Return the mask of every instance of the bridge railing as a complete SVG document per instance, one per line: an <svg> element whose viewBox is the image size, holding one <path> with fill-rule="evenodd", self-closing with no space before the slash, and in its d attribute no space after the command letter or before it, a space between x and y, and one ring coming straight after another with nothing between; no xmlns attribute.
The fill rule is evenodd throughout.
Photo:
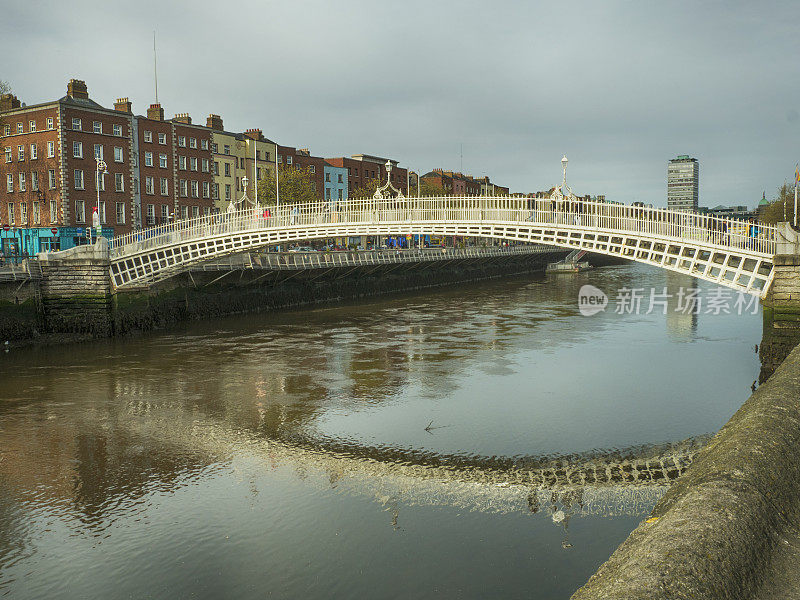
<svg viewBox="0 0 800 600"><path fill-rule="evenodd" d="M339 229L335 226L388 224L399 225L398 232L425 232L420 224L459 222L538 225L555 229L596 230L611 233L629 233L702 243L724 248L741 249L772 256L776 249L776 227L732 218L714 217L697 213L606 203L509 197L423 197L401 199L326 201L303 204L285 204L279 207L259 208L192 218L137 231L113 238L111 242L112 258L199 238L269 229L288 230L313 226L319 228L319 237L325 237L325 229Z"/></svg>

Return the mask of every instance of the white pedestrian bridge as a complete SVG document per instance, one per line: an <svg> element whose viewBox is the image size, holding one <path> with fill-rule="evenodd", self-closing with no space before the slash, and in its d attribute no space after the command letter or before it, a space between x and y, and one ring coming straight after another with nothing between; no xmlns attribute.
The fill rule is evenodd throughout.
<svg viewBox="0 0 800 600"><path fill-rule="evenodd" d="M111 275L114 288L138 287L170 277L206 261L261 248L336 237L429 235L440 236L467 236L583 250L624 258L682 273L763 298L772 280L777 233L776 227L693 213L617 204L579 201L569 196L541 199L500 196L407 198L401 197L285 205L267 210L259 207L179 221L118 236L111 241Z"/></svg>

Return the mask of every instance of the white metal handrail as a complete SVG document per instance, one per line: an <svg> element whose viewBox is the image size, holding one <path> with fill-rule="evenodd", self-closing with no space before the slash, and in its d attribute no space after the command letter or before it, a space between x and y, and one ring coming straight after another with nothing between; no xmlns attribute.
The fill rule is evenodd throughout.
<svg viewBox="0 0 800 600"><path fill-rule="evenodd" d="M456 222L493 223L551 226L561 229L590 230L611 234L634 234L668 242L672 240L694 242L719 248L745 250L753 255L772 256L776 253L776 227L742 220L664 209L592 202L494 196L490 197L438 197L349 200L336 202L324 201L302 204L286 204L268 211L260 208L193 218L140 230L111 239L111 259L120 258L140 252L206 237L229 236L256 230L292 230L310 226L320 229L340 229L344 226L386 224L407 226L406 230L421 232L426 224Z"/></svg>

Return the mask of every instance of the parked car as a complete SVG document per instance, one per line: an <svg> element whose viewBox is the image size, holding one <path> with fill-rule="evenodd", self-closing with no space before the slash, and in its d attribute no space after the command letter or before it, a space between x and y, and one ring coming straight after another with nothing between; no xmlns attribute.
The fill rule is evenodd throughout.
<svg viewBox="0 0 800 600"><path fill-rule="evenodd" d="M317 252L314 248L306 246L298 246L300 247L296 247L289 249L289 252L295 253L298 252Z"/></svg>

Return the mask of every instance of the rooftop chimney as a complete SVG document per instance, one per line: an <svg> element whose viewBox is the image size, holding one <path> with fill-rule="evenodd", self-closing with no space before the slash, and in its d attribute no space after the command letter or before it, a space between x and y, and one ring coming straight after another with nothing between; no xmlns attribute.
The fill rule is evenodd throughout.
<svg viewBox="0 0 800 600"><path fill-rule="evenodd" d="M81 80L74 79L70 79L68 83L67 90L67 95L73 98L77 98L88 99L88 90L85 81Z"/></svg>
<svg viewBox="0 0 800 600"><path fill-rule="evenodd" d="M127 97L122 98L118 98L114 105L114 109L117 111L127 113L132 113L132 104Z"/></svg>
<svg viewBox="0 0 800 600"><path fill-rule="evenodd" d="M13 109L20 108L21 104L17 97L12 94L3 94L0 97L0 111L4 111Z"/></svg>
<svg viewBox="0 0 800 600"><path fill-rule="evenodd" d="M210 114L207 119L207 127L214 130L223 131L223 123L222 119L219 115L215 114Z"/></svg>
<svg viewBox="0 0 800 600"><path fill-rule="evenodd" d="M159 103L154 103L156 104L151 104L147 111L147 118L153 120L164 121L164 110Z"/></svg>
<svg viewBox="0 0 800 600"><path fill-rule="evenodd" d="M179 122L187 124L192 124L192 120L188 113L177 113L174 118L173 121Z"/></svg>
<svg viewBox="0 0 800 600"><path fill-rule="evenodd" d="M249 129L245 131L245 136L255 140L263 140L263 133L261 129L253 128L255 129Z"/></svg>

